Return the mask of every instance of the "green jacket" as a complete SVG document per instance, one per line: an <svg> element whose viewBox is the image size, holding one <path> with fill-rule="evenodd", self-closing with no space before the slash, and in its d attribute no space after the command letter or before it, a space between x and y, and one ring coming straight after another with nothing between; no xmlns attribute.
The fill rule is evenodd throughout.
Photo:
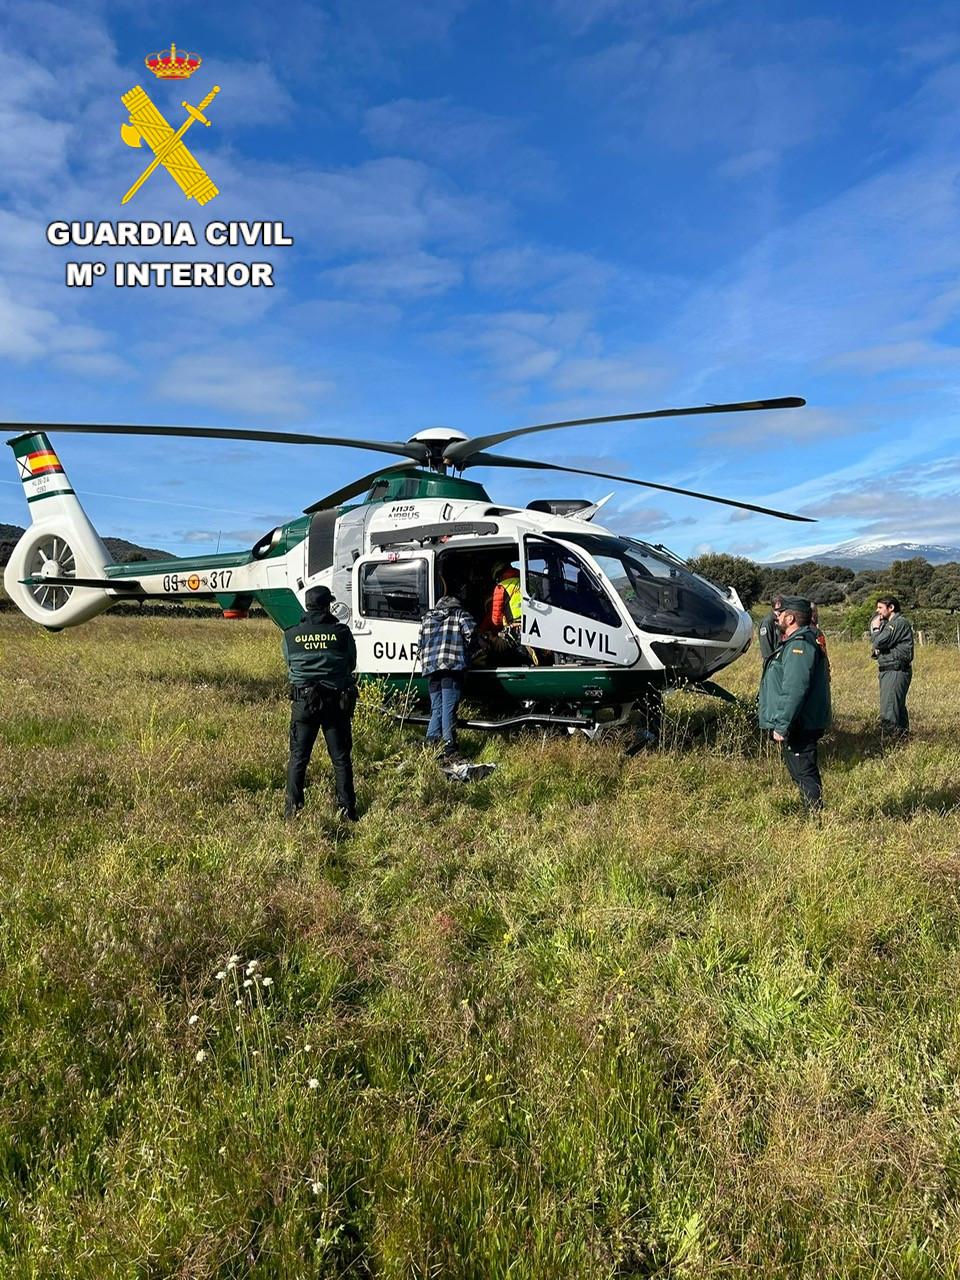
<svg viewBox="0 0 960 1280"><path fill-rule="evenodd" d="M873 652L872 656L877 660L879 670L910 670L914 655L913 628L900 613L894 613L891 617L872 637Z"/></svg>
<svg viewBox="0 0 960 1280"><path fill-rule="evenodd" d="M356 644L350 628L335 619L329 611L307 613L298 624L286 629L283 636L283 649L290 683L298 686L321 684L341 689L351 685L357 661Z"/></svg>
<svg viewBox="0 0 960 1280"><path fill-rule="evenodd" d="M761 728L785 734L792 728L821 733L831 725L831 712L829 670L825 655L817 642L815 629L809 625L798 630L788 637L766 665L761 682L759 697L759 720Z"/></svg>
<svg viewBox="0 0 960 1280"><path fill-rule="evenodd" d="M762 621L759 628L759 648L762 664L765 666L769 660L780 647L782 643L778 624L775 614L771 610Z"/></svg>

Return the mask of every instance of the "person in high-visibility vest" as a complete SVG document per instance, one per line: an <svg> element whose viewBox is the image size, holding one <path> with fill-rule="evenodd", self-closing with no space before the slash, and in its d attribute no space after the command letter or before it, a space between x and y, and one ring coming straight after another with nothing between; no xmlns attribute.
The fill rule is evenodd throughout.
<svg viewBox="0 0 960 1280"><path fill-rule="evenodd" d="M517 567L507 562L502 562L495 567L493 575L496 583L493 595L491 614L491 619L494 629L499 630L509 627L515 627L518 631L521 621L521 594L520 575Z"/></svg>

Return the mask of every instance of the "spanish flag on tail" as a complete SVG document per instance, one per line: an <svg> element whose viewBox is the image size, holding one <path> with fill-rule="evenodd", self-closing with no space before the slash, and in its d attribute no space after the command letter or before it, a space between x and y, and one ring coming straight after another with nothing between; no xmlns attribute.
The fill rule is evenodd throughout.
<svg viewBox="0 0 960 1280"><path fill-rule="evenodd" d="M21 437L11 442L28 502L32 503L56 495L73 494L63 466L45 434L39 433Z"/></svg>
<svg viewBox="0 0 960 1280"><path fill-rule="evenodd" d="M57 456L52 449L34 451L18 460L22 479L27 480L42 475L54 473L63 473L63 468Z"/></svg>

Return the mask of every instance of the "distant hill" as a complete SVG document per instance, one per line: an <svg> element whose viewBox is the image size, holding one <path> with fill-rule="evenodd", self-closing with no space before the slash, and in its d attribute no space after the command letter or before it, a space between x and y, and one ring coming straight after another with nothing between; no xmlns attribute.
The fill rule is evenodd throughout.
<svg viewBox="0 0 960 1280"><path fill-rule="evenodd" d="M139 561L169 560L176 558L170 553L157 549L145 548L121 538L105 537L103 542L116 563L128 563ZM25 531L22 527L10 524L0 523L0 567L5 566L16 543Z"/></svg>
<svg viewBox="0 0 960 1280"><path fill-rule="evenodd" d="M804 552L785 552L764 563L767 568L810 562L826 566L837 565L857 571L867 569L887 569L895 560L907 560L920 557L935 565L960 561L960 547L912 542L888 543L850 541L831 548L821 548Z"/></svg>

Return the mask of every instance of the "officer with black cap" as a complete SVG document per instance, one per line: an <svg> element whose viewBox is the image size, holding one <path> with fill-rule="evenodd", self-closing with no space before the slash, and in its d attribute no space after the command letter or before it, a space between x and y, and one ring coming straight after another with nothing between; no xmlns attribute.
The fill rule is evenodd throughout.
<svg viewBox="0 0 960 1280"><path fill-rule="evenodd" d="M765 665L759 693L759 719L761 729L772 730L774 740L780 743L785 766L798 787L807 810L819 810L822 805L822 784L817 757L817 743L831 723L830 684L829 666L811 622L812 606L808 599L787 596L782 599L779 618L782 643Z"/></svg>
<svg viewBox="0 0 960 1280"><path fill-rule="evenodd" d="M325 585L308 589L305 598L306 611L299 623L284 630L283 650L288 670L291 702L290 749L286 780L285 819L292 820L303 807L305 775L318 733L322 731L334 771L337 803L340 816L354 822L357 818L352 766L352 716L357 698L355 671L357 660L356 645L350 628L335 618L331 611L333 595Z"/></svg>

